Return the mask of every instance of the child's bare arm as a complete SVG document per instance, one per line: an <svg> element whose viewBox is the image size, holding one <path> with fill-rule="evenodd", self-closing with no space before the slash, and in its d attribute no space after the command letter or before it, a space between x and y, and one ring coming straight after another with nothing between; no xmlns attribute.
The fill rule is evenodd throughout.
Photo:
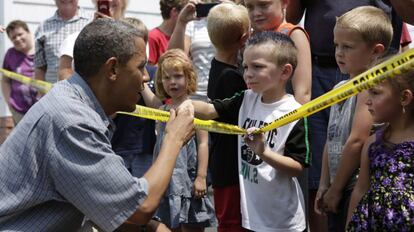
<svg viewBox="0 0 414 232"><path fill-rule="evenodd" d="M185 35L186 27L188 23L189 22L196 19L195 14L195 5L200 2L198 1L200 0L190 0L184 7L180 12L180 13L177 20L176 25L169 41L168 45L168 49L178 48L183 49L186 54L189 55L189 51L191 42L191 39L187 36Z"/></svg>
<svg viewBox="0 0 414 232"><path fill-rule="evenodd" d="M219 116L213 104L208 103L200 101L192 101L194 108L195 117L200 119L207 120L214 119L218 117Z"/></svg>
<svg viewBox="0 0 414 232"><path fill-rule="evenodd" d="M329 171L328 160L327 145L325 144L322 157L322 160L321 175L318 190L315 198L314 209L316 213L321 214L323 213L323 197L330 185L330 175Z"/></svg>
<svg viewBox="0 0 414 232"><path fill-rule="evenodd" d="M310 48L309 41L305 33L302 30L298 29L292 32L291 36L290 36L298 50L298 61L296 69L292 78L292 84L294 92L294 97L299 103L304 104L310 101L311 97L312 70L311 59L311 53Z"/></svg>
<svg viewBox="0 0 414 232"><path fill-rule="evenodd" d="M370 172L369 163L370 163L368 153L368 148L370 144L374 141L375 136L371 136L365 144L362 151L361 158L361 162L359 176L356 184L353 190L351 198L349 205L347 219L347 223L345 224L348 224L351 219L353 212L357 206L363 196L368 190L370 186L370 177L369 170Z"/></svg>
<svg viewBox="0 0 414 232"><path fill-rule="evenodd" d="M345 144L342 153L341 160L340 160L335 178L326 194L325 193L324 202L329 212L337 212L337 207L342 196L343 190L352 175L359 166L361 158L361 151L365 142L369 135L372 124L372 118L365 103L368 95L366 90L358 95L353 122L350 135Z"/></svg>
<svg viewBox="0 0 414 232"><path fill-rule="evenodd" d="M261 159L274 168L290 176L298 176L303 172L303 167L301 163L297 161L290 157L279 154L273 151L266 145L264 135L263 133L250 134L258 128L250 128L247 130L249 135L245 137L245 142Z"/></svg>
<svg viewBox="0 0 414 232"><path fill-rule="evenodd" d="M159 108L162 104L161 100L152 92L149 86L145 83L144 84L144 89L140 92L142 96L146 106L153 108Z"/></svg>
<svg viewBox="0 0 414 232"><path fill-rule="evenodd" d="M200 198L204 196L205 196L207 189L206 179L207 175L208 159L209 154L208 153L208 132L203 130L196 130L197 146L198 146L197 151L198 166L197 167L197 176L194 183L194 191L196 198Z"/></svg>

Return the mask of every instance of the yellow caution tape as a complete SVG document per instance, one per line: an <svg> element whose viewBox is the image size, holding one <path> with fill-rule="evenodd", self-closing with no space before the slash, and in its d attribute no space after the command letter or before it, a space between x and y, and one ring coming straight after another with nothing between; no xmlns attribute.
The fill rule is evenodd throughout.
<svg viewBox="0 0 414 232"><path fill-rule="evenodd" d="M194 120L195 128L205 130L212 132L228 134L244 134L247 132L243 129L237 126L219 122L211 120L202 120L195 118ZM117 112L119 113L145 118L158 121L167 122L169 118L169 112L161 110L151 108L139 105L136 105L136 108L134 112Z"/></svg>
<svg viewBox="0 0 414 232"><path fill-rule="evenodd" d="M32 86L40 91L40 92L45 93L51 89L52 88L52 84L51 83L39 80L36 80L20 74L13 72L0 68L0 72L4 73L5 77L18 81L24 84L26 84Z"/></svg>
<svg viewBox="0 0 414 232"><path fill-rule="evenodd" d="M339 87L332 90L317 98L286 114L277 119L268 125L259 129L256 133L265 132L282 126L297 120L311 115L361 92L372 87L386 79L391 78L414 68L414 49L410 49L404 53L394 57L378 65L355 77ZM206 121L195 119L195 126L198 128L214 132L232 134L244 134L246 130L233 125L223 124L210 120ZM163 121L167 121L169 117L169 113L164 111L145 108L141 106L137 106L137 110L133 113L126 113L128 114L155 120Z"/></svg>
<svg viewBox="0 0 414 232"><path fill-rule="evenodd" d="M414 68L414 49L409 50L386 61L378 65L355 77L339 87L332 90L288 113L275 120L268 125L259 129L257 133L265 132L282 126L297 120L301 118L309 116L339 102L370 88L386 79L395 77ZM202 120L195 118L194 123L196 128L218 133L235 134L245 134L246 130L234 125L218 122L211 120ZM169 120L169 112L137 105L135 112L117 112L119 113L165 122ZM47 92L53 86L50 83L32 79L28 77L2 69L0 69L6 76L10 78L32 86L43 92Z"/></svg>
<svg viewBox="0 0 414 232"><path fill-rule="evenodd" d="M210 120L205 120L195 119L194 121L196 128L210 131L219 133L236 134L244 134L245 130L233 125L218 122ZM0 72L3 72L5 76L9 78L34 87L43 93L45 93L52 88L52 84L48 82L33 79L23 75L0 68ZM159 110L137 105L135 111L131 113L125 112L119 112L121 113L128 114L133 116L137 116L149 119L161 121L166 122L169 118L169 113L165 111Z"/></svg>
<svg viewBox="0 0 414 232"><path fill-rule="evenodd" d="M341 86L330 91L292 111L286 114L264 127L260 128L256 133L265 132L277 128L297 120L301 118L309 116L330 106L346 99L374 86L386 79L391 78L414 68L414 49L410 49L404 53L396 56L376 66L353 78Z"/></svg>

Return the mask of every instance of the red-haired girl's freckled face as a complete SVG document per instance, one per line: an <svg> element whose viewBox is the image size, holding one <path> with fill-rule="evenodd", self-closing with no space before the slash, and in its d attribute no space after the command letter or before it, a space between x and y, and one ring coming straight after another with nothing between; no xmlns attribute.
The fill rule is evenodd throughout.
<svg viewBox="0 0 414 232"><path fill-rule="evenodd" d="M162 81L163 87L165 91L170 97L174 99L178 99L185 98L187 95L187 90L186 88L187 84L185 75L183 71L179 69L175 68L164 68L164 73L162 79Z"/></svg>

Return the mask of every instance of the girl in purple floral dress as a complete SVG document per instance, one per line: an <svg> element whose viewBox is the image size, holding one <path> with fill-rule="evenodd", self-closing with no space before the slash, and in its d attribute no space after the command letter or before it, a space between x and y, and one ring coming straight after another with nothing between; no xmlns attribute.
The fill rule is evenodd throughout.
<svg viewBox="0 0 414 232"><path fill-rule="evenodd" d="M369 138L364 147L361 159L360 175L352 195L348 213L348 231L414 231L414 98L414 70L397 77L386 81L369 90L369 97L366 103L375 123L385 123L383 128Z"/></svg>

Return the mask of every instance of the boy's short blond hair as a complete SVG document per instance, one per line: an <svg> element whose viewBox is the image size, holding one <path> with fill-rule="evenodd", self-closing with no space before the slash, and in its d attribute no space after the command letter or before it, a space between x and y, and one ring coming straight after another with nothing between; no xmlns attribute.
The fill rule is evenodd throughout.
<svg viewBox="0 0 414 232"><path fill-rule="evenodd" d="M140 19L132 17L127 17L120 20L132 26L137 29L140 34L142 34L142 38L143 38L146 44L148 41L148 30L146 26Z"/></svg>
<svg viewBox="0 0 414 232"><path fill-rule="evenodd" d="M182 49L172 49L167 51L158 59L158 67L156 73L155 81L156 95L163 100L170 97L166 92L163 86L162 80L165 75L165 69L170 69L172 68L176 70L180 70L183 72L186 79L187 86L186 87L188 96L196 92L197 86L197 76L191 61Z"/></svg>
<svg viewBox="0 0 414 232"><path fill-rule="evenodd" d="M361 6L349 11L341 16L337 18L335 27L346 28L355 30L360 33L365 42L371 44L375 44L379 43L384 45L386 51L389 47L393 36L393 30L392 25L390 19L386 13L382 10L378 8L371 6Z"/></svg>
<svg viewBox="0 0 414 232"><path fill-rule="evenodd" d="M211 9L207 17L207 27L209 36L212 43L217 49L224 49L230 46L234 46L240 39L243 35L249 32L250 28L250 22L247 10L245 7L231 2L226 2L217 5Z"/></svg>

